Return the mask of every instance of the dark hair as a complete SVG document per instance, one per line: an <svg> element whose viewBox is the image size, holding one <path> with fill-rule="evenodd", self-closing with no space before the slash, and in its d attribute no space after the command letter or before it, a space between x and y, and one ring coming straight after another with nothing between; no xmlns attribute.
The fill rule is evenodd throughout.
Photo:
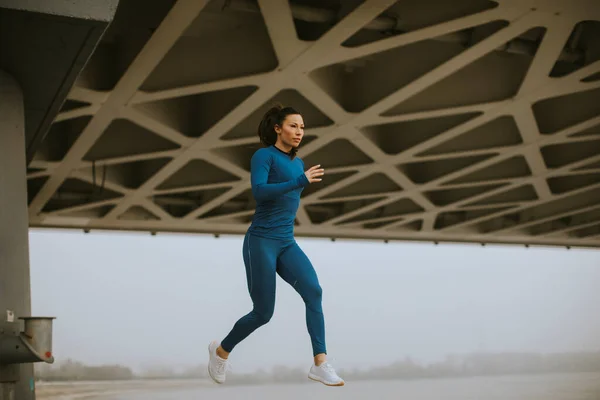
<svg viewBox="0 0 600 400"><path fill-rule="evenodd" d="M288 115L301 114L292 107L283 107L281 104L277 104L267 111L260 122L258 129L258 135L261 142L266 146L275 145L277 138L277 134L275 130L275 125L281 126ZM293 159L297 152L297 148L292 148L290 155Z"/></svg>

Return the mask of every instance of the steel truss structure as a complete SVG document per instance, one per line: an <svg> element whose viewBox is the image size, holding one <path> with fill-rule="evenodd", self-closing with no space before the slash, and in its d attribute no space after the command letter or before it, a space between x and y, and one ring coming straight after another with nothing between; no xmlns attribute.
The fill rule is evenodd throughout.
<svg viewBox="0 0 600 400"><path fill-rule="evenodd" d="M169 1L121 0L115 19L94 52L28 168L30 226L41 227L220 233L243 233L252 219L254 204L249 185L249 160L259 145L255 130L264 111L276 102L292 105L303 113L307 129L299 154L308 166L319 163L326 168L325 180L305 189L296 227L297 235L319 237L593 246L600 246L600 8L595 0L402 0L335 1L331 0L189 0Z"/></svg>

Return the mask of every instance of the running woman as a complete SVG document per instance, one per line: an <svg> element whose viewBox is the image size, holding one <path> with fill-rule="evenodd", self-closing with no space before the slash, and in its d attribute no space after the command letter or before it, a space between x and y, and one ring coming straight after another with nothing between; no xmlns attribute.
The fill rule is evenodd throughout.
<svg viewBox="0 0 600 400"><path fill-rule="evenodd" d="M343 386L345 381L338 376L326 357L325 327L322 306L322 289L313 265L294 239L294 224L302 190L308 185L322 180L324 170L319 164L306 170L303 162L296 154L304 133L304 123L301 114L290 107L275 106L265 114L258 128L258 136L265 147L256 151L251 160L251 189L257 204L253 220L245 236L243 244L243 256L249 293L253 303L253 309L235 323L231 331L221 342L214 341L208 346L209 354L208 373L216 383L225 383L228 358L234 347L256 330L270 321L274 311L277 274L297 291L304 301L306 308L306 323L312 346L314 362L309 371L308 377L329 386Z"/></svg>

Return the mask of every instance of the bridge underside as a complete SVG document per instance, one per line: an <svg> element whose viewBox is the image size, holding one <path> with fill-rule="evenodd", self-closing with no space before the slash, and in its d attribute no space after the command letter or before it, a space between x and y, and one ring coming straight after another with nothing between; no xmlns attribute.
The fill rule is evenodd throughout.
<svg viewBox="0 0 600 400"><path fill-rule="evenodd" d="M327 169L324 181L306 188L295 228L298 236L564 245L600 247L600 8L595 0L399 0L258 0L187 0L171 1L121 0L114 20L70 92L68 98L28 166L29 216L32 227L222 233L244 233L252 217L254 205L249 184L249 159L259 144L255 129L263 112L275 102L292 105L302 112L308 129L299 153L308 166L319 163Z"/></svg>

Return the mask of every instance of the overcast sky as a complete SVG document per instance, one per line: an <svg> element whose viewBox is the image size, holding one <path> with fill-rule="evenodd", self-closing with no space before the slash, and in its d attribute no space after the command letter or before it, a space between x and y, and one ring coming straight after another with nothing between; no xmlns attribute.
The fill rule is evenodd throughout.
<svg viewBox="0 0 600 400"><path fill-rule="evenodd" d="M536 248L420 243L394 243L308 239L297 239L315 266L323 288L327 341L331 361L339 368L366 367L387 364L407 356L425 362L442 358L447 354L477 351L532 351L547 352L600 350L600 251L557 248ZM242 262L242 236L183 235L132 233L30 230L30 242L33 315L56 315L54 345L57 359L73 358L90 364L123 363L136 369L149 365L183 366L206 363L208 341L224 337L238 318L252 309ZM237 347L230 357L235 372L282 365L308 367L312 356L301 297L278 277L276 312L270 323L257 331Z"/></svg>

